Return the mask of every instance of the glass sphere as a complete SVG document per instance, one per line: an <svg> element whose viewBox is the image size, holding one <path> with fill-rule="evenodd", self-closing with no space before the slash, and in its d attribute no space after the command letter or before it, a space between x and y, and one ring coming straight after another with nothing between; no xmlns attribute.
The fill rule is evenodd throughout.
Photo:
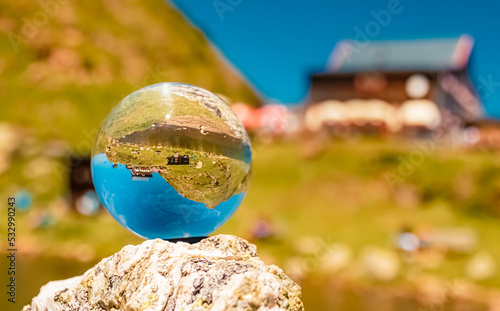
<svg viewBox="0 0 500 311"><path fill-rule="evenodd" d="M143 88L129 95L116 105L104 121L98 134L92 153L91 167L94 186L102 204L120 224L141 237L171 239L206 236L221 226L235 211L243 199L248 188L251 166L251 151L249 138L241 122L223 100L209 91L190 85L178 83L160 83Z"/></svg>

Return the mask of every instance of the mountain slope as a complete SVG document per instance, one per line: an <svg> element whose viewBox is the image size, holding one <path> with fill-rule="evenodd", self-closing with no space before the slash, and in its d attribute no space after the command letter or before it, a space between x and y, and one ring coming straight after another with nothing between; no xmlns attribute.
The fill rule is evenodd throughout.
<svg viewBox="0 0 500 311"><path fill-rule="evenodd" d="M0 99L1 119L36 129L40 138L57 138L67 140L75 147L83 140L91 140L101 121L115 104L128 94L144 86L160 82L170 81L190 83L227 96L234 100L243 100L255 105L260 101L245 81L213 50L199 31L195 29L174 9L168 3L161 0L137 1L104 0L88 3L69 0L45 0L40 2L20 1L0 4Z"/></svg>

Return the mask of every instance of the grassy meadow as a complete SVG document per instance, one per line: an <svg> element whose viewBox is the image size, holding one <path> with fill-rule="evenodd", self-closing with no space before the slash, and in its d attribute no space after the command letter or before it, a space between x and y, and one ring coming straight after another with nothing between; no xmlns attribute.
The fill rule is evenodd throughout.
<svg viewBox="0 0 500 311"><path fill-rule="evenodd" d="M455 149L440 147L427 154L414 166L414 170L396 184L388 183L387 174L398 174L401 165L420 149L422 145L410 142L369 139L325 142L313 155L305 154L311 142L281 142L270 145L254 145L253 176L247 196L242 205L231 219L215 233L237 234L258 245L260 255L266 262L278 265L303 285L305 305L339 306L338 302L331 302L326 289L340 287L366 290L368 294L344 294L354 303L359 295L371 297L370 289L386 289L383 295L415 302L416 306L428 303L429 299L445 299L460 289L460 295L451 297L483 303L500 288L500 278L496 272L488 278L476 279L467 272L472 259L479 254L486 254L498 264L500 260L500 248L496 247L500 225L500 212L498 203L500 184L500 161L496 152ZM125 245L141 243L141 239L121 227L103 210L97 217L85 217L56 206L65 204L53 199L50 203L36 203L31 211L19 216L22 256L36 262L45 258L62 259L87 266L115 252ZM462 252L432 249L415 254L405 254L395 249L393 240L403 227L424 228L431 232L453 228L465 228L474 234L476 241L472 249ZM378 253L398 267L390 278L381 278L367 270L366 261L379 258ZM53 224L29 230L30 214L43 209L52 214ZM269 236L260 239L255 232L258 223L263 221L269 226ZM52 279L47 271L44 277L25 289L34 295L40 285ZM442 290L435 293L425 291L430 282Z"/></svg>

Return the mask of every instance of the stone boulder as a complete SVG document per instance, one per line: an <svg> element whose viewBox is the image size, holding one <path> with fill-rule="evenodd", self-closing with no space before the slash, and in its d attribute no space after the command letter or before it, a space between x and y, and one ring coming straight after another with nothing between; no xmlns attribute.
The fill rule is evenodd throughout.
<svg viewBox="0 0 500 311"><path fill-rule="evenodd" d="M279 267L264 264L257 256L255 246L240 238L229 235L218 235L201 240L193 245L181 242L173 243L159 239L146 241L137 246L125 246L122 250L100 262L81 276L61 281L49 282L23 311L70 310L101 311L105 310L118 311L216 310L303 310L303 305L300 299L301 289Z"/></svg>

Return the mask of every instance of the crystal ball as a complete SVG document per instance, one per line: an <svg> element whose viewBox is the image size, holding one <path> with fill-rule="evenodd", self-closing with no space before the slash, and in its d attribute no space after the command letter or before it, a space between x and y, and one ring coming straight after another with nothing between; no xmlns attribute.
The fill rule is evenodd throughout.
<svg viewBox="0 0 500 311"><path fill-rule="evenodd" d="M129 95L117 104L105 119L97 136L92 152L91 166L93 182L101 203L120 224L141 237L150 239L154 238L169 239L203 237L213 232L229 219L243 200L249 184L252 158L250 142L243 125L230 108L221 98L206 90L192 85L177 83L160 83L143 88Z"/></svg>

